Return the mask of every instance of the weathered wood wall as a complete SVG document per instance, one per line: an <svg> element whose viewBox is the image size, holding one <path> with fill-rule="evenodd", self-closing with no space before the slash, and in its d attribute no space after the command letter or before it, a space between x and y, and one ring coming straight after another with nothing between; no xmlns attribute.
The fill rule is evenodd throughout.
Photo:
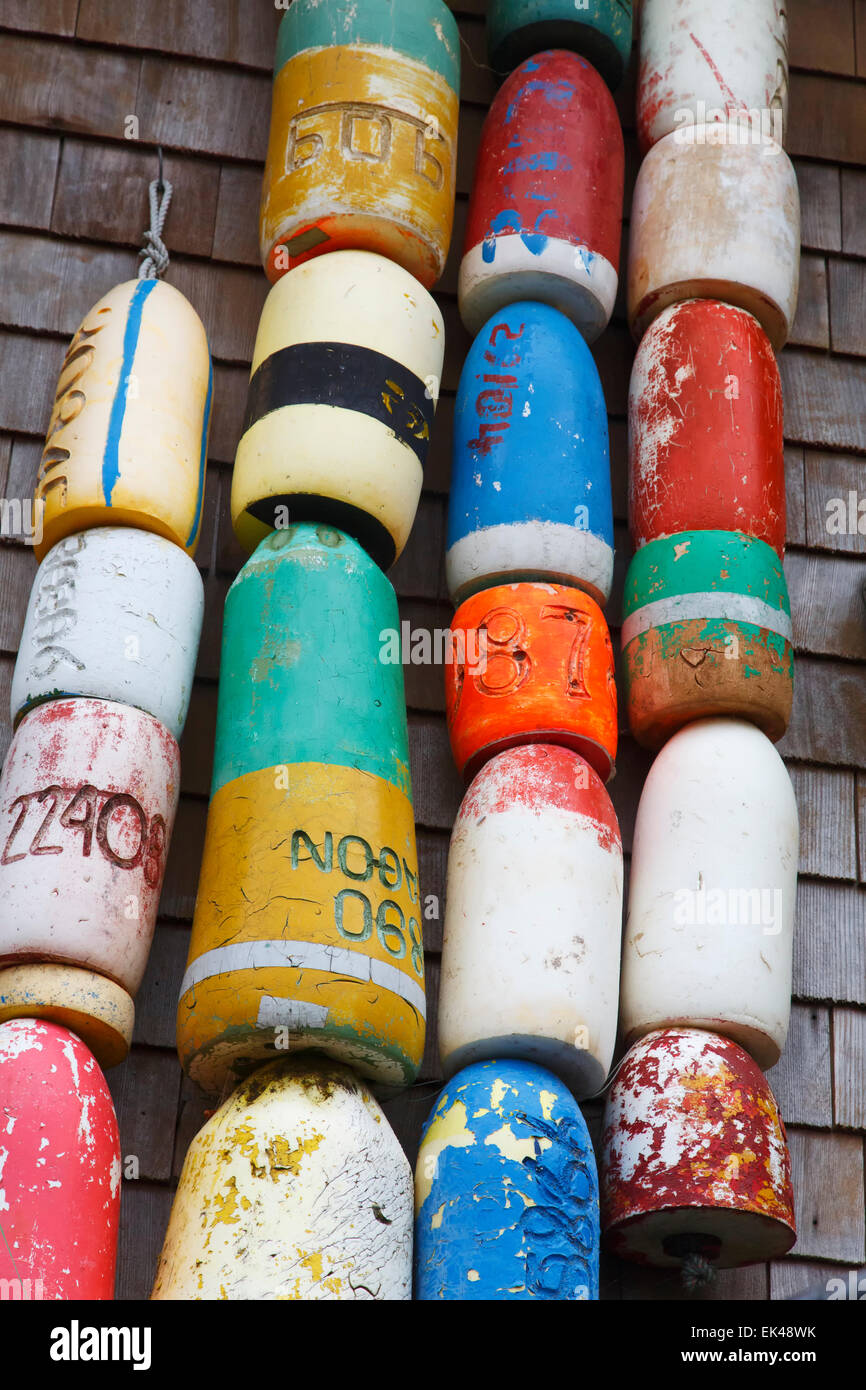
<svg viewBox="0 0 866 1390"><path fill-rule="evenodd" d="M230 469L242 419L248 366L266 283L257 261L257 211L269 116L271 62L279 13L269 0L154 0L132 6L113 0L0 0L0 496L24 499L30 494L64 347L86 309L114 283L134 274L159 142L176 192L165 232L173 258L167 279L189 296L206 323L217 367L204 533L197 559L206 580L207 612L195 693L183 747L183 794L150 967L138 1002L135 1044L126 1064L109 1075L120 1118L123 1154L137 1156L140 1177L124 1183L118 1297L146 1298L184 1152L203 1115L201 1095L183 1079L174 1050L174 1013L194 901L207 805L224 595L242 560L227 515ZM723 1276L705 1297L779 1298L864 1260L864 1144L866 1113L866 536L827 532L827 501L854 492L866 499L866 0L789 0L792 78L789 148L797 169L804 212L800 307L791 343L781 356L786 418L790 581L798 659L794 717L783 745L800 803L802 843L792 1031L783 1060L770 1075L790 1129L800 1235L789 1259ZM484 66L483 0L453 0L464 44L457 215L454 248L438 295L449 331L444 387L425 492L410 545L392 573L404 615L415 625L445 626L451 617L444 585L444 534L453 398L468 340L457 315L456 276L475 152L492 82ZM461 796L443 724L441 668L406 668L423 891L443 898L448 835ZM619 584L608 610L615 626L628 544L625 525L625 405L632 349L621 305L595 350L610 413ZM35 566L29 548L4 540L0 555L0 754L8 746L8 682ZM437 1089L436 1037L430 1036L421 1084L387 1107L410 1156ZM628 847L647 758L625 735L612 792ZM670 1279L608 1261L603 1272L604 1296L614 1298L683 1297ZM617 97L627 134L627 207L636 170L632 82ZM426 923L433 1018L441 941L441 919ZM138 119L138 141L124 138L129 115Z"/></svg>

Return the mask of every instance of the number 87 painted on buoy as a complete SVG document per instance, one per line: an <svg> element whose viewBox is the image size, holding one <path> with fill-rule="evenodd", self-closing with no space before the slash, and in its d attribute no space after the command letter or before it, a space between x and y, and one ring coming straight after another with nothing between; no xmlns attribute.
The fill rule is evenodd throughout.
<svg viewBox="0 0 866 1390"><path fill-rule="evenodd" d="M595 600L572 586L524 581L484 590L462 603L452 622L452 649L457 659L446 667L446 707L452 751L459 770L469 780L492 755L519 744L538 741L559 743L581 754L605 781L612 774L617 744L617 710L612 647L605 619Z"/></svg>

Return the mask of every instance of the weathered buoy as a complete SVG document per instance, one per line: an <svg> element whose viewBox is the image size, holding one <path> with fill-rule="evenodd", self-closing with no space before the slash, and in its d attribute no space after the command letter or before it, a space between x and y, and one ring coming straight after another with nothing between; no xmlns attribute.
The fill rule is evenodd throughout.
<svg viewBox="0 0 866 1390"><path fill-rule="evenodd" d="M543 51L525 62L504 82L485 119L470 201L464 252L459 275L459 308L468 331L475 335L492 315L518 300L543 301L567 314L589 343L603 331L611 316L617 291L624 175L624 149L619 117L608 88L588 61L565 51Z"/></svg>
<svg viewBox="0 0 866 1390"><path fill-rule="evenodd" d="M260 218L261 256L271 282L293 267L326 251L361 249L389 257L429 289L441 275L448 254L454 211L460 71L460 43L456 20L442 0L418 0L410 6L383 0L295 0L281 20L276 55L271 122Z"/></svg>
<svg viewBox="0 0 866 1390"><path fill-rule="evenodd" d="M159 535L129 527L105 526L69 535L48 552L38 571L31 592L12 681L10 706L14 723L30 708L47 700L71 695L93 697L131 705L152 714L179 740L190 701L204 606L203 582L195 563L178 547Z"/></svg>
<svg viewBox="0 0 866 1390"><path fill-rule="evenodd" d="M613 570L613 529L607 417L602 388L592 356L576 329L564 316L546 305L520 302L494 314L473 343L462 371L456 407L446 562L447 586L456 605L475 592L510 580L535 579L577 585L602 605L609 596Z"/></svg>
<svg viewBox="0 0 866 1390"><path fill-rule="evenodd" d="M445 666L445 698L451 749L459 771L468 781L492 755L517 745L535 742L562 744L580 754L605 782L611 776L617 748L617 709L612 646L603 613L593 599L574 587L550 583L521 582L497 586L475 594L459 606L451 625L453 660Z"/></svg>
<svg viewBox="0 0 866 1390"><path fill-rule="evenodd" d="M4 1298L27 1300L109 1300L113 1298L120 1201L121 1161L117 1123L110 1093L98 1065L82 1041L66 1029L51 1023L22 1018L0 1023L0 1161L2 1165L0 1271Z"/></svg>
<svg viewBox="0 0 866 1390"><path fill-rule="evenodd" d="M178 1048L184 1069L212 1094L283 1049L316 1047L379 1082L395 1086L413 1081L423 1053L425 1006L421 919L402 666L389 658L388 634L399 637L398 607L392 586L355 541L330 528L301 525L271 534L242 569L226 600L212 793L188 963L178 1006Z"/></svg>
<svg viewBox="0 0 866 1390"><path fill-rule="evenodd" d="M783 1256L796 1239L787 1137L775 1100L762 1072L745 1051L729 1039L696 1029L672 1028L650 1034L629 1051L613 1081L606 1104L601 1171L602 1227L606 1244L617 1256L656 1266L728 1268Z"/></svg>
<svg viewBox="0 0 866 1390"><path fill-rule="evenodd" d="M640 166L632 202L628 274L628 317L635 338L639 340L652 320L670 303L693 298L714 298L747 310L757 318L777 352L785 343L795 316L798 289L800 222L796 174L786 153L771 139L760 145L726 140L726 127L711 124L679 129L653 145Z"/></svg>
<svg viewBox="0 0 866 1390"><path fill-rule="evenodd" d="M661 138L684 126L715 122L727 123L731 137L740 132L740 138L758 141L764 134L783 144L788 85L787 22L784 6L777 0L730 0L724 5L707 4L706 0L643 0L640 23L640 55L637 89L637 125L640 148L644 153Z"/></svg>
<svg viewBox="0 0 866 1390"><path fill-rule="evenodd" d="M751 720L774 742L782 736L790 719L793 691L793 655L790 605L784 573L777 555L765 542L733 531L689 531L649 542L631 560L626 577L621 635L626 705L632 734L645 747L658 748L682 725L700 718L725 715Z"/></svg>
<svg viewBox="0 0 866 1390"><path fill-rule="evenodd" d="M412 1271L412 1173L407 1159L378 1104L349 1069L311 1056L273 1062L246 1079L211 1117L190 1144L175 1197L152 1295L153 1300L410 1300Z"/></svg>
<svg viewBox="0 0 866 1390"><path fill-rule="evenodd" d="M131 1045L134 1022L134 1003L126 990L112 980L93 971L69 965L44 961L0 967L0 1023L17 1018L39 1018L62 1026L77 1034L93 1054L102 1070L108 1069L124 1061Z"/></svg>
<svg viewBox="0 0 866 1390"><path fill-rule="evenodd" d="M415 1289L419 1301L597 1300L598 1296L599 1225L597 1168L586 1124L576 1103L559 1079L541 1067L522 1060L495 1060L466 1067L446 1086L424 1128L416 1166Z"/></svg>
<svg viewBox="0 0 866 1390"><path fill-rule="evenodd" d="M623 875L621 841L616 816L601 780L585 761L566 748L539 743L505 751L487 763L466 792L453 830L449 852L438 1032L441 1062L446 1077L480 1059L521 1058L547 1067L562 1078L577 1098L589 1096L602 1087L612 1060L617 1027Z"/></svg>
<svg viewBox="0 0 866 1390"><path fill-rule="evenodd" d="M613 89L619 85L630 56L632 40L632 0L524 0L490 0L487 16L488 52L491 66L499 72L507 72L532 55L553 48L570 49L588 59Z"/></svg>
<svg viewBox="0 0 866 1390"><path fill-rule="evenodd" d="M194 555L201 526L212 388L212 370L205 329L191 305L176 289L156 279L128 281L115 287L90 310L71 341L61 371L38 474L35 501L41 511L42 533L33 548L40 561L64 536L99 525L125 525L155 531Z"/></svg>
<svg viewBox="0 0 866 1390"><path fill-rule="evenodd" d="M769 341L755 318L745 311L706 298L669 306L644 333L634 361L629 390L629 515L632 538L637 547L659 537L692 530L736 530L760 538L783 556L786 525L782 396L778 367Z"/></svg>
<svg viewBox="0 0 866 1390"><path fill-rule="evenodd" d="M747 1050L764 1069L774 1065L784 1047L790 1013L793 939L799 836L797 805L790 779L778 751L754 725L734 719L714 719L688 724L667 743L651 767L639 802L631 863L628 918L623 949L621 1028L627 1044L655 1029L683 1024L726 1034Z"/></svg>
<svg viewBox="0 0 866 1390"><path fill-rule="evenodd" d="M298 267L275 284L265 301L255 345L244 428L234 466L231 500L232 523L240 543L250 551L274 528L309 519L336 526L357 538L384 569L400 554L411 529L421 489L442 370L445 331L441 312L432 298L405 270L380 256L360 251L341 251Z"/></svg>
<svg viewBox="0 0 866 1390"><path fill-rule="evenodd" d="M36 707L21 722L10 746L0 782L0 965L28 964L34 977L42 962L71 965L103 975L134 997L144 972L154 927L179 790L179 749L172 735L152 716L125 705L93 699L58 699ZM46 1005L56 1009L58 976L54 970L45 973ZM81 1006L80 979L68 973L69 1009ZM95 1022L101 1022L106 1004L98 1002Z"/></svg>

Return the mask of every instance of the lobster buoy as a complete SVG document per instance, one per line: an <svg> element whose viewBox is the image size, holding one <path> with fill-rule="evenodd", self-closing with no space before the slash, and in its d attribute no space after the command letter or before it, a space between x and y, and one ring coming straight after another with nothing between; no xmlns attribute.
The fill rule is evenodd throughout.
<svg viewBox="0 0 866 1390"><path fill-rule="evenodd" d="M473 595L457 608L451 627L452 660L445 667L445 698L451 749L459 771L468 781L491 756L517 745L535 742L556 743L575 750L606 782L612 773L617 748L617 707L612 648L606 621L597 603L581 590L560 584L520 582L490 588Z"/></svg>
<svg viewBox="0 0 866 1390"><path fill-rule="evenodd" d="M517 300L545 301L569 316L589 343L601 333L611 318L617 291L624 175L624 149L619 117L609 90L589 62L566 51L547 51L530 58L505 81L485 119L470 201L464 252L459 275L459 307L469 333L476 334L491 316Z"/></svg>
<svg viewBox="0 0 866 1390"><path fill-rule="evenodd" d="M602 1229L607 1247L620 1257L655 1266L710 1271L780 1258L790 1249L796 1238L789 1154L784 1126L768 1083L752 1058L730 1039L697 1029L671 1028L649 1034L629 1051L611 1085L605 1112L601 1172Z"/></svg>
<svg viewBox="0 0 866 1390"><path fill-rule="evenodd" d="M583 759L567 749L544 743L510 749L489 761L468 788L455 823L449 851L438 1031L441 1061L446 1077L480 1059L520 1058L539 1063L559 1075L579 1099L601 1088L612 1060L617 1027L623 878L622 847L616 815L601 780Z"/></svg>
<svg viewBox="0 0 866 1390"><path fill-rule="evenodd" d="M349 1069L315 1057L274 1061L247 1078L207 1121L190 1145L175 1196L152 1296L153 1300L320 1300L403 1301L411 1299L412 1257L412 1173L407 1159L377 1102Z"/></svg>
<svg viewBox="0 0 866 1390"><path fill-rule="evenodd" d="M597 1300L599 1279L599 1217L596 1163L586 1124L574 1099L558 1079L545 1069L523 1060L493 1060L466 1067L445 1087L424 1129L416 1166L416 1226L415 1245L416 1297L422 1301Z"/></svg>
<svg viewBox="0 0 866 1390"><path fill-rule="evenodd" d="M556 48L573 50L589 60L612 89L619 85L630 56L632 41L632 0L525 0L490 0L487 16L488 52L491 66L499 72L508 72L526 59L543 50Z"/></svg>
<svg viewBox="0 0 866 1390"><path fill-rule="evenodd" d="M405 546L417 507L439 389L444 349L444 321L435 301L405 270L380 256L348 249L301 265L276 283L265 300L253 356L246 417L233 472L231 507L234 528L241 545L251 551L274 528L308 520L338 527L358 539L383 569L389 567Z"/></svg>
<svg viewBox="0 0 866 1390"><path fill-rule="evenodd" d="M134 1005L131 996L122 986L94 971L59 963L42 961L0 967L0 1024L15 1018L37 1018L61 1025L80 1036L104 1071L124 1061L131 1045L134 1022Z"/></svg>
<svg viewBox="0 0 866 1390"><path fill-rule="evenodd" d="M644 747L659 748L680 726L697 719L724 714L750 720L775 742L784 734L790 717L793 694L793 655L790 604L784 573L777 554L763 541L732 531L689 531L652 541L636 552L627 569L621 636L627 711L632 734Z"/></svg>
<svg viewBox="0 0 866 1390"><path fill-rule="evenodd" d="M782 395L778 367L769 341L755 318L744 311L707 298L671 305L656 318L643 336L634 361L629 390L629 515L632 538L637 547L657 538L691 530L735 530L760 538L783 556L786 524Z"/></svg>
<svg viewBox="0 0 866 1390"><path fill-rule="evenodd" d="M188 962L178 1005L178 1048L184 1069L211 1094L284 1049L315 1047L387 1086L412 1082L423 1053L425 1004L421 918L402 668L387 644L400 633L395 591L357 543L334 529L303 524L273 533L247 562L229 591L225 609L212 793Z"/></svg>
<svg viewBox="0 0 866 1390"><path fill-rule="evenodd" d="M725 126L708 124L676 130L653 146L640 166L632 204L628 273L628 316L634 337L639 340L651 322L668 305L685 299L711 298L735 305L755 315L777 352L786 342L796 311L799 269L800 215L796 175L786 152L769 137L762 145L727 141Z"/></svg>
<svg viewBox="0 0 866 1390"><path fill-rule="evenodd" d="M639 143L643 154L660 139L679 128L709 122L728 123L729 137L757 140L769 134L782 145L787 107L788 68L786 12L778 0L729 0L722 6L702 0L643 0L640 24L640 56L637 91L637 123Z"/></svg>
<svg viewBox="0 0 866 1390"><path fill-rule="evenodd" d="M473 343L462 370L456 408L446 563L447 586L456 605L475 592L509 580L534 579L577 585L603 605L609 596L613 570L613 529L607 417L601 384L592 355L574 326L557 311L543 304L516 303L493 316Z"/></svg>
<svg viewBox="0 0 866 1390"><path fill-rule="evenodd" d="M79 1037L54 1023L22 1018L0 1023L0 1159L2 1163L0 1268L4 1298L28 1300L113 1300L120 1203L121 1161L117 1122L109 1089L94 1058Z"/></svg>
<svg viewBox="0 0 866 1390"><path fill-rule="evenodd" d="M57 699L36 707L22 720L12 741L0 781L0 965L29 965L28 988L32 991L42 963L70 965L103 976L134 998L144 973L151 942L179 792L179 749L173 737L155 718L132 707L95 699ZM66 972L68 1008L83 1011L82 1033L86 1032L86 991L78 974ZM45 972L45 1011L58 1008L61 977L54 968ZM103 1028L114 994L98 993L93 1016L97 1034Z"/></svg>
<svg viewBox="0 0 866 1390"><path fill-rule="evenodd" d="M212 368L205 329L190 303L172 286L155 279L139 279L116 286L90 310L72 340L62 366L34 493L43 528L33 548L39 561L66 535L96 526L132 526L158 533L194 555L201 526L212 388Z"/></svg>
<svg viewBox="0 0 866 1390"><path fill-rule="evenodd" d="M271 281L296 265L325 252L343 249L367 250L389 257L429 289L440 276L447 258L454 211L460 70L460 42L456 21L442 0L416 0L410 5L383 0L295 0L281 21L276 55L271 124L260 220L261 256Z"/></svg>
<svg viewBox="0 0 866 1390"><path fill-rule="evenodd" d="M151 532L131 528L105 526L65 536L47 555L39 568L31 592L12 681L11 710L15 724L32 707L47 700L71 695L92 697L131 705L154 716L179 740L183 730L190 699L204 607L203 581L195 564L178 546Z"/></svg>
<svg viewBox="0 0 866 1390"><path fill-rule="evenodd" d="M765 1070L776 1063L784 1046L788 1028L792 985L792 953L799 839L797 803L786 768L776 749L754 725L735 719L712 719L689 724L670 739L652 765L638 807L631 866L628 917L623 949L621 1028L627 1044L653 1030L679 1024L710 1029L735 1039Z"/></svg>

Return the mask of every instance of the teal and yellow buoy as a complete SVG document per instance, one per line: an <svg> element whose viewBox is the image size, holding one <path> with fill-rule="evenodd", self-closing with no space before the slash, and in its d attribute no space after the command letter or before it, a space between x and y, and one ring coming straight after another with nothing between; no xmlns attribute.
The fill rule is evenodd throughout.
<svg viewBox="0 0 866 1390"><path fill-rule="evenodd" d="M531 56L552 49L573 50L591 62L612 89L618 86L628 63L632 44L632 0L490 0L487 17L488 51L491 67L502 73L509 72Z"/></svg>

